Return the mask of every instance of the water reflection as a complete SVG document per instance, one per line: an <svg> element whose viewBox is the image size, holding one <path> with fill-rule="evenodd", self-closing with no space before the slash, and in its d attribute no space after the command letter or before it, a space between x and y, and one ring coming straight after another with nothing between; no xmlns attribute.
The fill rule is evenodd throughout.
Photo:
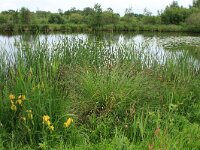
<svg viewBox="0 0 200 150"><path fill-rule="evenodd" d="M36 35L32 35L28 34L22 35L14 35L10 36L4 35L0 35L0 51L6 51L10 53L17 51L16 43L20 41L31 43L34 48L34 42L38 41L43 42L48 42L49 49L53 45L58 43L62 43L62 41L67 39L72 41L77 40L99 42L107 42L109 46L110 46L114 49L121 44L125 44L130 45L134 49L129 49L130 51L134 50L140 52L138 51L142 51L151 55L151 57L155 57L155 59L160 60L160 63L164 63L166 60L166 58L175 58L180 57L185 54L189 55L191 60L194 64L199 65L200 57L200 36L196 34L171 33L126 33L128 34L122 33L107 33L85 34L74 33L70 34L52 34L44 35L46 34Z"/></svg>

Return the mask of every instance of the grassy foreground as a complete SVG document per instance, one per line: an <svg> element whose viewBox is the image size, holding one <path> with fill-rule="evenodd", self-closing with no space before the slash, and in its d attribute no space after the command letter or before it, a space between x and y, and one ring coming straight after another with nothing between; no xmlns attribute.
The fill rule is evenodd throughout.
<svg viewBox="0 0 200 150"><path fill-rule="evenodd" d="M124 43L113 45L109 42L100 42L96 40L88 40L84 41L75 39L66 39L62 38L59 43L51 43L51 47L47 42L36 41L32 44L21 41L16 43L17 51L9 53L2 49L0 51L0 149L113 149L147 149L151 150L156 149L200 149L200 106L200 72L191 62L188 55L185 52L182 56L175 58L163 58L164 62L160 63L157 57L143 51L144 50L137 51L132 44Z"/></svg>

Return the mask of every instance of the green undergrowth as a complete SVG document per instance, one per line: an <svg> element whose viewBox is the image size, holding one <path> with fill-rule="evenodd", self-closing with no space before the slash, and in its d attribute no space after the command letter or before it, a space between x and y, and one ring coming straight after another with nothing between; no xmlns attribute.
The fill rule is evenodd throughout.
<svg viewBox="0 0 200 150"><path fill-rule="evenodd" d="M11 53L2 50L0 54L0 93L0 149L150 149L200 149L199 138L200 126L200 101L200 77L198 68L192 64L189 57L183 53L183 55L175 59L167 58L165 62L161 62L142 50L138 52L133 45L126 43L115 45L115 50L111 43L96 41L69 39L61 39L59 43L50 43L38 41L31 43L20 41L16 43L17 50ZM51 117L45 120L44 116Z"/></svg>

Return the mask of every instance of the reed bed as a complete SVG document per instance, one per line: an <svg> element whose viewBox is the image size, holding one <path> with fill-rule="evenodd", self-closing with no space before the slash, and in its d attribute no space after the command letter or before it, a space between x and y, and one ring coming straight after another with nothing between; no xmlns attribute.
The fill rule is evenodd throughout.
<svg viewBox="0 0 200 150"><path fill-rule="evenodd" d="M52 42L36 40L32 43L21 40L15 42L15 51L9 52L1 48L0 55L0 148L5 149L150 149L200 149L199 135L200 129L200 77L199 62L191 61L191 56L186 53L181 53L181 55L171 55L156 53L152 54L146 50L152 46L147 44L138 46L131 43L122 42L120 43L112 43L112 41L100 41L96 39L82 39L61 37L58 42Z"/></svg>

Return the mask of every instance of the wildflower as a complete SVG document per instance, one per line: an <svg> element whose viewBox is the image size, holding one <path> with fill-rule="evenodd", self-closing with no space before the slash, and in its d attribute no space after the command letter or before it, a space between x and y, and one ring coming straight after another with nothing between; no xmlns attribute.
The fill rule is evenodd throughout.
<svg viewBox="0 0 200 150"><path fill-rule="evenodd" d="M17 104L21 105L22 104L22 100L20 99L16 101L16 105Z"/></svg>
<svg viewBox="0 0 200 150"><path fill-rule="evenodd" d="M55 126L51 125L49 126L49 130L54 131L54 127Z"/></svg>
<svg viewBox="0 0 200 150"><path fill-rule="evenodd" d="M26 99L25 95L21 95L17 98L23 101Z"/></svg>
<svg viewBox="0 0 200 150"><path fill-rule="evenodd" d="M48 115L44 115L43 118L43 124L46 124L49 130L54 131L54 127L51 123L50 118Z"/></svg>
<svg viewBox="0 0 200 150"><path fill-rule="evenodd" d="M43 123L48 123L46 122L50 121L50 117L48 115L44 115L43 118Z"/></svg>
<svg viewBox="0 0 200 150"><path fill-rule="evenodd" d="M65 121L64 125L67 129L73 121L73 119L72 118L68 118L66 122Z"/></svg>
<svg viewBox="0 0 200 150"><path fill-rule="evenodd" d="M10 93L9 98L11 101L15 99L15 97L12 93L11 95Z"/></svg>
<svg viewBox="0 0 200 150"><path fill-rule="evenodd" d="M13 104L14 106L14 101L13 100L10 101L12 106Z"/></svg>
<svg viewBox="0 0 200 150"><path fill-rule="evenodd" d="M51 124L50 120L46 121L48 122L45 122L49 127Z"/></svg>
<svg viewBox="0 0 200 150"><path fill-rule="evenodd" d="M26 111L28 114L28 119L33 119L33 117L32 110L28 110Z"/></svg>
<svg viewBox="0 0 200 150"><path fill-rule="evenodd" d="M22 117L20 118L24 121L26 121L26 117Z"/></svg>
<svg viewBox="0 0 200 150"><path fill-rule="evenodd" d="M17 109L16 105L12 104L11 106L11 110L16 111Z"/></svg>

